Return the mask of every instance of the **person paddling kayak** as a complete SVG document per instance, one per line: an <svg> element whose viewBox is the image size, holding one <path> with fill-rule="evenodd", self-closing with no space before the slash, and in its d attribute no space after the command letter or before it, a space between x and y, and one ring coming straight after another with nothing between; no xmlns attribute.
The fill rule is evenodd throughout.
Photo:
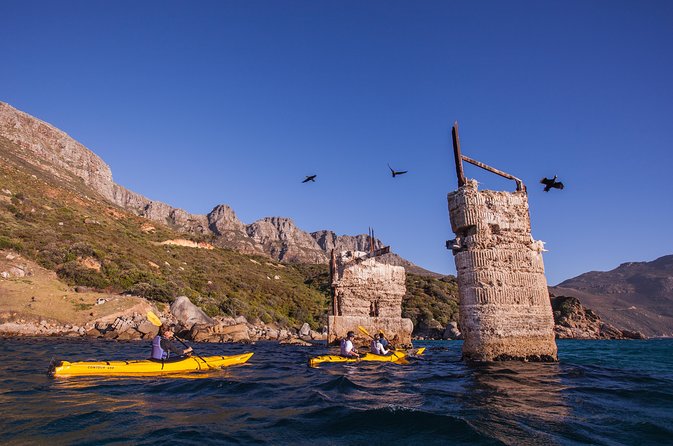
<svg viewBox="0 0 673 446"><path fill-rule="evenodd" d="M384 334L382 330L378 335L379 337L380 342L384 349L388 349L390 344L389 345L389 341L386 339Z"/></svg>
<svg viewBox="0 0 673 446"><path fill-rule="evenodd" d="M192 350L191 346L184 349L176 345L174 341L174 330L172 326L168 325L163 325L160 327L159 334L152 340L152 359L164 361L170 358L172 353L178 357L172 359L183 359L182 357L191 355Z"/></svg>
<svg viewBox="0 0 673 446"><path fill-rule="evenodd" d="M345 357L352 358L350 357L357 358L360 356L356 350L353 345L353 341L355 337L355 333L353 331L349 331L344 339L341 340L340 347L340 354Z"/></svg>
<svg viewBox="0 0 673 446"><path fill-rule="evenodd" d="M387 355L389 352L389 350L386 350L381 340L381 335L377 333L378 334L375 334L373 339L371 343L370 349L371 353L378 355Z"/></svg>

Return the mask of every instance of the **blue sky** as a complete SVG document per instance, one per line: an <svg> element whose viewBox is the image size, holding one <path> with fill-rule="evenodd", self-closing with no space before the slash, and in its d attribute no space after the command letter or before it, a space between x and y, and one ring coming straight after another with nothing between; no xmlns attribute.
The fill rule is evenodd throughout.
<svg viewBox="0 0 673 446"><path fill-rule="evenodd" d="M206 213L219 203L229 204L245 224L266 216L289 216L303 230L331 229L340 234L366 233L369 226L400 255L424 267L442 273L455 273L453 259L443 242L453 237L448 220L446 194L457 187L450 143L450 124L459 120L463 153L522 178L528 187L534 238L546 241L545 264L550 285L590 270L610 270L623 262L651 260L673 252L671 167L673 158L673 2L661 1L315 1L0 1L0 100L63 129L109 163L116 182L144 195L196 213ZM465 171L485 188L513 190L513 184L468 166ZM557 173L567 189L543 194L538 180ZM387 164L410 173L391 179ZM317 183L299 183L308 174L318 174Z"/></svg>

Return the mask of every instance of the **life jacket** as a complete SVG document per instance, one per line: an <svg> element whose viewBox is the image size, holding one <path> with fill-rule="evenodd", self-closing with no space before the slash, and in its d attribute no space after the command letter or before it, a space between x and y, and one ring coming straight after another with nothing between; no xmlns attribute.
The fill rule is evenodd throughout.
<svg viewBox="0 0 673 446"><path fill-rule="evenodd" d="M161 360L169 359L170 352L164 350L161 346L161 342L162 336L158 335L152 340L152 359Z"/></svg>
<svg viewBox="0 0 673 446"><path fill-rule="evenodd" d="M346 351L346 339L342 339L340 342L340 354L346 356L344 355L348 355L348 353Z"/></svg>

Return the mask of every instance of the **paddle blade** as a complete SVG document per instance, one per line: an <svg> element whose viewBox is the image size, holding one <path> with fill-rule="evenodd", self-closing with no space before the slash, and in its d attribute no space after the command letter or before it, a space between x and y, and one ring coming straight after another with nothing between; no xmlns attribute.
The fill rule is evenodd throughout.
<svg viewBox="0 0 673 446"><path fill-rule="evenodd" d="M422 355L424 352L426 348L424 347L422 347L418 349L415 354L418 355Z"/></svg>
<svg viewBox="0 0 673 446"><path fill-rule="evenodd" d="M361 332L368 336L368 337L373 338L373 337L364 327L359 325L358 328Z"/></svg>
<svg viewBox="0 0 673 446"><path fill-rule="evenodd" d="M160 319L157 315L150 310L150 311L147 312L147 319L154 325L158 327L159 327L163 324L162 323Z"/></svg>

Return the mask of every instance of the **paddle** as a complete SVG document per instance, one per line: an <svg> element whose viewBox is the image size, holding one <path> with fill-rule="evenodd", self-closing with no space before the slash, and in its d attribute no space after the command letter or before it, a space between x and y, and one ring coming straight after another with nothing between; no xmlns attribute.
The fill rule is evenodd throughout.
<svg viewBox="0 0 673 446"><path fill-rule="evenodd" d="M374 339L374 338L364 327L359 325L358 328L360 331L372 339ZM367 354L366 352L365 354Z"/></svg>
<svg viewBox="0 0 673 446"><path fill-rule="evenodd" d="M158 316L150 310L147 313L147 317L150 322L157 327L161 327L163 324ZM200 359L211 369L216 369L213 367L201 356L192 348L192 352ZM182 339L175 335L174 334L174 338L180 342L183 345L188 348L189 347Z"/></svg>
<svg viewBox="0 0 673 446"><path fill-rule="evenodd" d="M373 339L375 338L364 328L365 327L359 325L358 328L360 331L369 337Z"/></svg>

